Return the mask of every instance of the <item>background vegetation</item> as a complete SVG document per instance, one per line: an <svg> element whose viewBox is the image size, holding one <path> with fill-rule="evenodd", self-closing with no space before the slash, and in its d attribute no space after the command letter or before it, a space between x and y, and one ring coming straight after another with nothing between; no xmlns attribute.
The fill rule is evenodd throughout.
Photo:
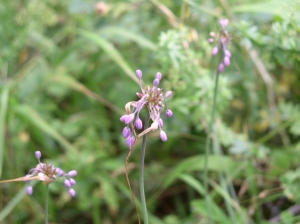
<svg viewBox="0 0 300 224"><path fill-rule="evenodd" d="M74 199L70 197L62 182L50 184L49 220L53 223L82 223L109 224L138 223L124 174L124 163L128 150L121 133L123 125L118 118L125 113L124 104L137 98L135 93L139 88L133 71L141 69L144 75L143 80L151 84L157 70L163 74L162 85L165 90L171 89L175 94L167 103L174 113L173 117L164 121L169 141L162 143L158 131L150 134L147 147L145 174L147 203L150 214L150 224L206 223L207 212L203 195L203 167L206 132L210 115L215 75L218 59L211 56L212 45L207 42L210 31L220 31L219 18L230 18L232 64L220 77L217 105L217 137L212 144L222 149L224 156L209 156L210 196L212 200L213 217L216 223L254 223L298 223L300 219L298 212L300 200L299 188L300 178L299 158L300 154L300 80L299 76L300 26L300 1L216 0L187 0L145 1L141 0L96 2L92 0L28 0L24 1L0 0L0 179L9 179L24 176L37 162L33 152L40 150L44 160L67 171L75 168L78 172L75 188L77 194ZM41 183L35 184L33 196L26 196L25 183L0 184L0 222L5 224L16 223L42 223L45 188ZM139 189L138 182L139 143L131 158L130 175L133 190L137 196ZM222 184L217 176L224 173L226 184Z"/></svg>

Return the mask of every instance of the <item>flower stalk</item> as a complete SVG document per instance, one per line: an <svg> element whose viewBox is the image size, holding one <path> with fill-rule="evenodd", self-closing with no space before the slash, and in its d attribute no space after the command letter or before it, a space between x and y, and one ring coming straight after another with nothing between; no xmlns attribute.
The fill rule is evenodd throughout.
<svg viewBox="0 0 300 224"><path fill-rule="evenodd" d="M147 135L146 133L143 137L141 154L140 161L140 194L142 205L144 219L144 223L147 224L149 223L148 219L148 215L146 203L144 185L144 163L146 148ZM147 129L149 124L149 115L147 112L147 116L145 121L145 125L144 129Z"/></svg>

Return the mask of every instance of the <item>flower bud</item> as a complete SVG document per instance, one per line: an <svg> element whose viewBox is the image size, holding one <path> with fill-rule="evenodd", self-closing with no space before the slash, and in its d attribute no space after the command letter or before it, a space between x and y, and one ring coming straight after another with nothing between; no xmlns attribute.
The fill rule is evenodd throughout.
<svg viewBox="0 0 300 224"><path fill-rule="evenodd" d="M173 112L171 110L167 109L166 112L166 116L168 117L172 117L173 116Z"/></svg>
<svg viewBox="0 0 300 224"><path fill-rule="evenodd" d="M156 79L158 79L160 81L162 77L162 74L159 72L157 72L156 75Z"/></svg>
<svg viewBox="0 0 300 224"><path fill-rule="evenodd" d="M69 180L71 185L75 185L76 183L76 182L73 178L69 178L71 179Z"/></svg>
<svg viewBox="0 0 300 224"><path fill-rule="evenodd" d="M229 24L229 20L227 19L221 19L220 21L219 19L219 24L223 27L227 26Z"/></svg>
<svg viewBox="0 0 300 224"><path fill-rule="evenodd" d="M140 70L136 70L136 76L139 80L140 79L142 78L142 71Z"/></svg>
<svg viewBox="0 0 300 224"><path fill-rule="evenodd" d="M218 69L218 70L220 73L224 71L224 64L222 63L220 63Z"/></svg>
<svg viewBox="0 0 300 224"><path fill-rule="evenodd" d="M229 57L230 58L231 58L231 54L229 50L225 50L225 56Z"/></svg>
<svg viewBox="0 0 300 224"><path fill-rule="evenodd" d="M158 123L159 127L163 127L163 121L160 117L158 120Z"/></svg>
<svg viewBox="0 0 300 224"><path fill-rule="evenodd" d="M162 130L160 130L160 137L163 142L167 141L167 137L166 133Z"/></svg>
<svg viewBox="0 0 300 224"><path fill-rule="evenodd" d="M130 114L126 116L128 117L125 118L125 124L127 124L131 123L134 119L134 114Z"/></svg>
<svg viewBox="0 0 300 224"><path fill-rule="evenodd" d="M33 191L33 190L32 186L28 186L26 190L28 195L32 195Z"/></svg>
<svg viewBox="0 0 300 224"><path fill-rule="evenodd" d="M167 91L165 94L165 98L168 98L172 96L173 94L173 92L171 91Z"/></svg>
<svg viewBox="0 0 300 224"><path fill-rule="evenodd" d="M135 127L140 130L141 128L142 130L143 125L141 119L139 118L137 118L135 122Z"/></svg>
<svg viewBox="0 0 300 224"><path fill-rule="evenodd" d="M64 182L65 187L70 188L71 186L71 184L69 180L65 179Z"/></svg>
<svg viewBox="0 0 300 224"><path fill-rule="evenodd" d="M125 118L126 119L128 115L124 115L120 117L120 121L123 122L125 122Z"/></svg>
<svg viewBox="0 0 300 224"><path fill-rule="evenodd" d="M212 51L212 55L216 55L218 52L218 47L216 47L218 46L214 47Z"/></svg>
<svg viewBox="0 0 300 224"><path fill-rule="evenodd" d="M68 175L68 176L72 177L77 175L77 171L75 170L73 170L69 172Z"/></svg>
<svg viewBox="0 0 300 224"><path fill-rule="evenodd" d="M36 158L39 160L41 157L41 152L40 151L36 151L35 154Z"/></svg>
<svg viewBox="0 0 300 224"><path fill-rule="evenodd" d="M73 197L77 194L76 193L74 189L70 188L69 191L70 196Z"/></svg>
<svg viewBox="0 0 300 224"><path fill-rule="evenodd" d="M124 127L123 132L122 133L124 138L126 138L131 135L131 131L129 127Z"/></svg>
<svg viewBox="0 0 300 224"><path fill-rule="evenodd" d="M160 81L158 80L160 79L155 78L153 82L153 85L157 87L158 86Z"/></svg>
<svg viewBox="0 0 300 224"><path fill-rule="evenodd" d="M213 43L214 42L214 38L210 38L207 40L209 43Z"/></svg>
<svg viewBox="0 0 300 224"><path fill-rule="evenodd" d="M63 176L65 172L60 169L61 168L56 168L56 172L60 178L61 177Z"/></svg>
<svg viewBox="0 0 300 224"><path fill-rule="evenodd" d="M230 58L227 56L225 56L224 59L224 64L225 66L229 66L230 64Z"/></svg>

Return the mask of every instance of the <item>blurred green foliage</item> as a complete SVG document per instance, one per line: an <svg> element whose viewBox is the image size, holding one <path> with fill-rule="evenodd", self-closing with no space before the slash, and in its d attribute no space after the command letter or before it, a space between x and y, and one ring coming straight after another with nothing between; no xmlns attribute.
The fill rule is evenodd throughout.
<svg viewBox="0 0 300 224"><path fill-rule="evenodd" d="M299 73L300 3L295 0L284 1L274 0L261 1L229 0L222 1L194 0L177 1L141 0L96 2L91 0L43 0L9 1L1 0L0 8L0 179L10 179L23 176L37 163L33 153L38 149L42 152L44 160L66 170L77 169L76 198L71 198L61 182L50 185L49 219L53 223L115 223L137 223L137 218L125 177L124 164L128 151L121 133L123 126L118 117L125 113L124 104L136 99L135 91L139 89L134 73L137 68L142 70L145 83L151 83L157 71L163 73L162 87L174 91L174 96L167 103L174 113L173 118L164 121L169 140L165 143L160 141L158 132L150 133L147 145L145 174L147 203L150 214L150 223L187 223L206 223L207 214L204 198L203 178L205 137L212 104L214 81L218 59L211 56L212 47L207 41L210 32L220 30L218 19L230 18L229 31L232 37L229 48L233 55L231 64L220 77L217 104L217 126L218 138L214 141L224 151L224 156L209 156L210 196L216 223L231 223L224 201L230 197L218 181L217 172L226 173L227 181L232 183L237 196L229 200L236 216L237 223L268 223L272 217L281 217L283 223L295 223L299 218L298 214L291 214L287 208L298 204L300 141L300 82ZM0 185L0 222L5 224L16 223L42 223L45 188L41 183L36 183L32 197L25 195L24 183L8 183ZM130 160L130 177L134 193L138 196L138 185L140 140Z"/></svg>

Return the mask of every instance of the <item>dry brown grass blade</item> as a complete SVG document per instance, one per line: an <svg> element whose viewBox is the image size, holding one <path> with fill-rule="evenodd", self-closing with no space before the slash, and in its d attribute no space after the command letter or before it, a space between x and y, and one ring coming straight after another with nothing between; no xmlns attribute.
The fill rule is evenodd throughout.
<svg viewBox="0 0 300 224"><path fill-rule="evenodd" d="M32 177L22 177L8 180L4 180L0 181L0 183L14 182L23 181L36 180L40 180L40 177L39 176L36 176Z"/></svg>

